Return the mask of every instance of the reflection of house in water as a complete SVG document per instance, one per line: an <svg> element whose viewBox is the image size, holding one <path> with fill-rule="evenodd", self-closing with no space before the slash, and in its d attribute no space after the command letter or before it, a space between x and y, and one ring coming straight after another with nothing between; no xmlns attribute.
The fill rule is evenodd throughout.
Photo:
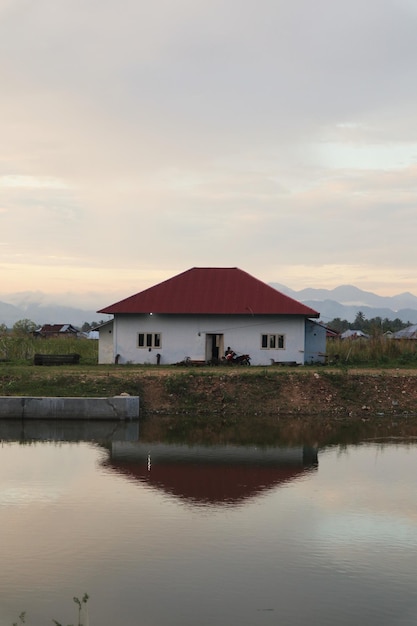
<svg viewBox="0 0 417 626"><path fill-rule="evenodd" d="M94 442L107 450L108 458L102 462L102 466L127 478L151 487L195 505L234 505L300 478L308 472L317 467L317 449L301 446L292 448L243 446L195 446L139 443L139 422L122 421L46 420L0 420L0 441L17 441L22 443L39 441L80 442Z"/></svg>
<svg viewBox="0 0 417 626"><path fill-rule="evenodd" d="M235 446L189 446L119 442L113 442L111 448L111 458L104 462L105 466L131 479L150 486L193 504L216 505L228 505L235 504L301 477L307 472L317 467L317 449L304 447L284 448L266 448Z"/></svg>

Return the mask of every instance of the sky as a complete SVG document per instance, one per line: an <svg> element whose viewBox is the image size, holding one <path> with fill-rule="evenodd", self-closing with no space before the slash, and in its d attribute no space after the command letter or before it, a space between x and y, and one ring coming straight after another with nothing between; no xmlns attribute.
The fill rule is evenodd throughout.
<svg viewBox="0 0 417 626"><path fill-rule="evenodd" d="M298 291L306 287L330 288L347 283L385 296L417 290L416 259L417 213L417 2L411 0L199 0L0 0L0 298L16 293L98 309L193 267L238 267L264 281L280 283Z"/></svg>

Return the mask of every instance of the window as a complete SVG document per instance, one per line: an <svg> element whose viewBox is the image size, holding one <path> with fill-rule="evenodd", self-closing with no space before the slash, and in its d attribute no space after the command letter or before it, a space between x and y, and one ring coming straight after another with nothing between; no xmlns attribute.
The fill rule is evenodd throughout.
<svg viewBox="0 0 417 626"><path fill-rule="evenodd" d="M285 335L281 334L261 334L261 349L285 349Z"/></svg>
<svg viewBox="0 0 417 626"><path fill-rule="evenodd" d="M138 348L161 348L161 333L138 333Z"/></svg>

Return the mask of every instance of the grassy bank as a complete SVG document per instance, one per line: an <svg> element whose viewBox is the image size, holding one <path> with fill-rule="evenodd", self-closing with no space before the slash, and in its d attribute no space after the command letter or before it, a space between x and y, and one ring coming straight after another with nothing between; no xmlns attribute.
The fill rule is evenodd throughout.
<svg viewBox="0 0 417 626"><path fill-rule="evenodd" d="M353 415L364 412L397 414L402 413L413 414L417 412L417 369L372 369L313 367L285 368L267 367L205 367L199 368L144 366L91 366L87 365L31 366L0 363L0 395L57 396L88 396L95 397L117 395L124 393L141 396L144 418L158 413L189 414L228 413L238 415L247 412L257 415L300 414L308 415L327 414L348 414Z"/></svg>
<svg viewBox="0 0 417 626"><path fill-rule="evenodd" d="M305 367L295 368L221 368L184 368L148 366L90 366L82 365L45 367L10 365L2 363L0 367L0 395L59 396L109 396L124 393L141 396L141 438L145 440L159 440L202 442L234 442L267 444L285 437L286 441L299 439L328 442L340 437L379 436L417 436L417 370L395 369L367 370Z"/></svg>

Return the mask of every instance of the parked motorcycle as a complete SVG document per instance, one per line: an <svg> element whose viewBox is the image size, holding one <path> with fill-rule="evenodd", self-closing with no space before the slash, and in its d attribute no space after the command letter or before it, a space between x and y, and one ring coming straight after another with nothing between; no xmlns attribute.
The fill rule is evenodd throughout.
<svg viewBox="0 0 417 626"><path fill-rule="evenodd" d="M238 355L232 351L231 351L224 357L224 361L226 364L235 365L244 365L249 366L251 363L250 355L246 354Z"/></svg>

